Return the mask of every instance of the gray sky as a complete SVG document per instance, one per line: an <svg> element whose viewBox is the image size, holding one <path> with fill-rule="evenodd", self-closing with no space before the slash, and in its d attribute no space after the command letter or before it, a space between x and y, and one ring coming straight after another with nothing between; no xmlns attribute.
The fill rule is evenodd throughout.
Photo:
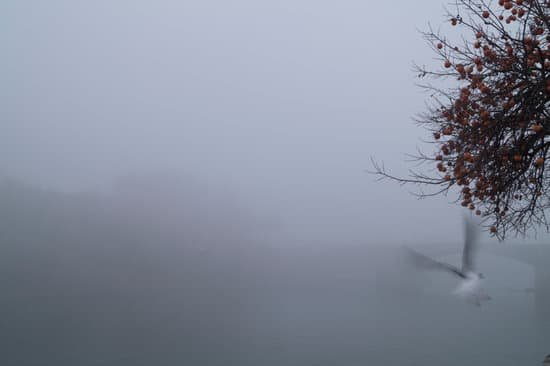
<svg viewBox="0 0 550 366"><path fill-rule="evenodd" d="M443 22L443 2L432 0L411 4L403 2L280 0L191 1L161 0L91 1L61 0L40 1L8 0L0 4L0 83L0 173L62 190L95 190L108 188L116 177L138 171L164 171L191 176L208 183L228 187L251 206L278 214L296 240L389 242L436 241L460 234L460 209L448 204L449 198L418 201L395 183L376 183L364 170L370 168L370 155L382 160L396 173L406 173L403 153L413 152L426 132L412 123L412 117L423 110L425 96L417 86L411 63L431 63L432 54L416 29L425 29L429 21L437 25Z"/></svg>

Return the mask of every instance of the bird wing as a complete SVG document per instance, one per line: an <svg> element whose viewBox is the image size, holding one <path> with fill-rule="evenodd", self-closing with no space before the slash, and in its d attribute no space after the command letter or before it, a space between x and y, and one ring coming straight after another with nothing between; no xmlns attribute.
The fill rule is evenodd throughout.
<svg viewBox="0 0 550 366"><path fill-rule="evenodd" d="M478 231L476 226L473 221L465 217L464 220L464 244L462 260L462 272L465 273L469 272L474 271L475 264L473 260L477 250L477 237Z"/></svg>
<svg viewBox="0 0 550 366"><path fill-rule="evenodd" d="M426 256L411 249L407 248L408 253L408 257L410 261L415 267L426 270L439 270L448 272L463 278L466 276L460 271L460 269L452 265L434 260Z"/></svg>

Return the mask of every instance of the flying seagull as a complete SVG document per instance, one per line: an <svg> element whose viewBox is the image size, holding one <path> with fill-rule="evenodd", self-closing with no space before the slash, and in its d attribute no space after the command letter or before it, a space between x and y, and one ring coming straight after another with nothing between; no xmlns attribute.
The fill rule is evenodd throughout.
<svg viewBox="0 0 550 366"><path fill-rule="evenodd" d="M462 266L461 268L445 263L434 260L411 249L408 249L411 261L416 267L427 270L438 270L447 272L459 278L461 281L453 293L469 303L481 306L482 301L487 301L491 299L482 287L483 274L475 272L473 260L477 250L477 246L476 237L477 231L473 223L470 220L464 219L464 245L462 257Z"/></svg>

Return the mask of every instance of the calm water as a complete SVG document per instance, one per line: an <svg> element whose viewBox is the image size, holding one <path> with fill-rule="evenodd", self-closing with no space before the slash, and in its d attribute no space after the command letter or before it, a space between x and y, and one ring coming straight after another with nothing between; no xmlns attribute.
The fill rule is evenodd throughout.
<svg viewBox="0 0 550 366"><path fill-rule="evenodd" d="M392 273L390 256L379 256L377 264L363 269L358 258L365 250L339 248L336 264L328 251L309 259L278 256L276 265L225 267L208 257L195 258L200 270L191 271L179 266L177 259L167 260L164 253L153 260L137 256L113 261L108 252L86 261L84 256L77 265L57 256L49 257L47 266L21 261L4 265L1 331L2 365L249 365L385 365L390 364L425 365L538 365L550 348L550 337L544 337L543 319L535 318L533 296L520 291L533 279L529 268L515 265L514 281L490 284L493 301L480 308L463 304L448 294L454 283L451 279L436 276ZM491 265L486 273L490 279L509 273L510 265L499 260L487 259Z"/></svg>
<svg viewBox="0 0 550 366"><path fill-rule="evenodd" d="M241 242L230 236L189 238L187 229L162 236L166 232L128 223L126 214L119 221L87 203L50 195L34 197L28 193L18 195L11 191L3 196L0 226L0 366L114 365L254 365L276 366L289 365L539 365L546 354L550 353L550 308L535 312L533 295L523 290L533 285L533 269L524 264L486 254L479 259L493 300L480 308L464 304L449 295L456 283L445 275L415 272L403 265L399 250L365 244L269 243L248 239ZM453 255L442 258L457 263L460 257Z"/></svg>

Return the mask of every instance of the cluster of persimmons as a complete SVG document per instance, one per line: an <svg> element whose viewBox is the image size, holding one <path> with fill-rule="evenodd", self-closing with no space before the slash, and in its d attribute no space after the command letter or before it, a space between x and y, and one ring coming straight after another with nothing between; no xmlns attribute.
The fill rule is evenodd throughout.
<svg viewBox="0 0 550 366"><path fill-rule="evenodd" d="M457 3L468 18L459 15L451 17L450 24L464 28L471 37L460 46L453 45L445 38L432 32L426 34L443 62L441 70L428 73L437 77L454 77L458 80L453 89L438 90L439 102L422 120L428 125L438 146L435 161L441 184L448 187L459 186L459 201L461 205L490 220L489 231L498 235L499 231L511 228L521 232L534 223L546 223L543 213L550 203L546 195L549 182L546 172L550 138L550 1L501 0L492 6L484 1L461 1Z"/></svg>
<svg viewBox="0 0 550 366"><path fill-rule="evenodd" d="M550 206L550 83L550 0L455 0L458 13L448 12L450 25L460 28L461 41L455 42L437 32L429 31L424 34L441 62L441 67L433 70L418 66L419 76L445 80L444 87L437 87L432 84L423 85L431 94L434 101L417 121L431 131L436 149L435 155L420 153L418 160L436 163L434 175L412 171L410 178L399 178L387 173L383 167L374 162L375 174L398 181L403 184L410 183L435 187L435 192L425 193L421 191L420 196L431 196L458 191L457 202L481 217L490 232L500 238L505 237L507 231L522 233L540 226L550 227L547 217Z"/></svg>

